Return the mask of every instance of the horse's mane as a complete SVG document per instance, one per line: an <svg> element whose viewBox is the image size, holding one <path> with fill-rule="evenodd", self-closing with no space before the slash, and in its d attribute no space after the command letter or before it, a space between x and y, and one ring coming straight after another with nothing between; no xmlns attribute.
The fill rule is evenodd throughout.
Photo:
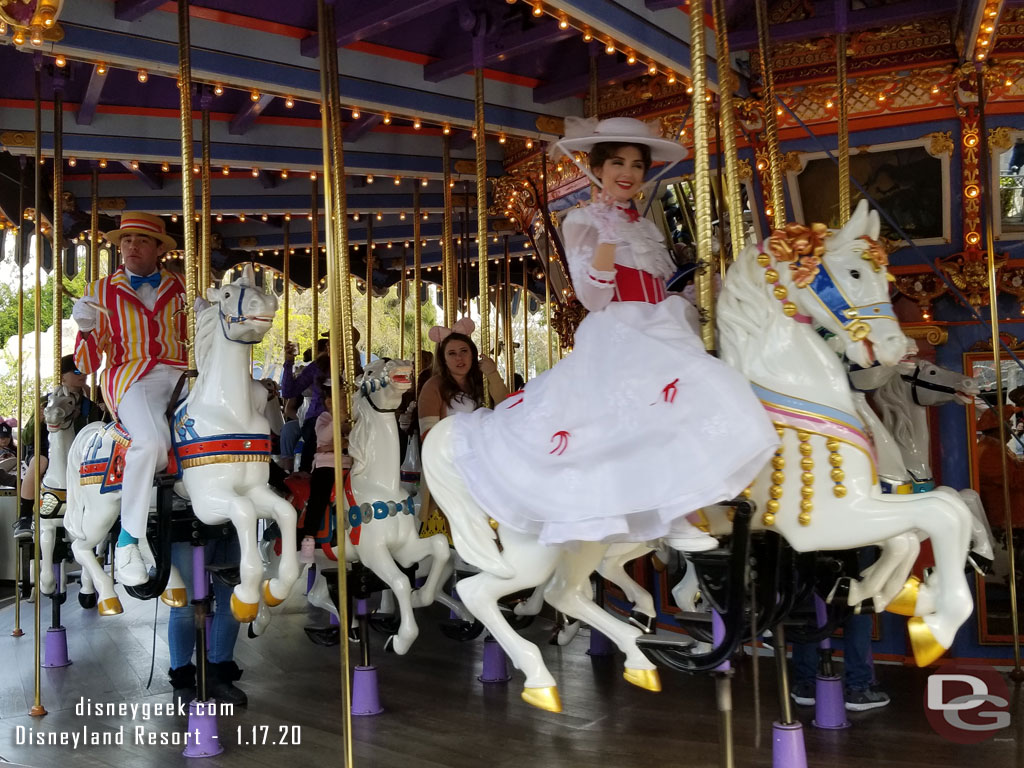
<svg viewBox="0 0 1024 768"><path fill-rule="evenodd" d="M785 335L773 332L781 322L792 322L779 311L778 302L764 278L764 270L757 262L759 245L751 245L744 249L735 263L728 270L716 310L717 328L723 360L731 366L742 372L751 370L751 360L760 360L764 369L782 374L779 363L786 358L781 352L781 341Z"/></svg>
<svg viewBox="0 0 1024 768"><path fill-rule="evenodd" d="M913 437L913 422L908 412L908 404L907 385L900 376L896 375L891 377L887 382L874 391L872 401L876 406L879 412L883 423L900 446L907 445Z"/></svg>
<svg viewBox="0 0 1024 768"><path fill-rule="evenodd" d="M200 310L196 316L194 343L196 366L201 375L210 352L214 337L213 332L216 327L220 314L219 305L213 304Z"/></svg>
<svg viewBox="0 0 1024 768"><path fill-rule="evenodd" d="M353 423L351 431L348 437L348 454L353 462L351 473L358 474L365 470L366 447L371 437L372 429L371 421L374 414L373 410L361 392L357 389L352 398L353 410Z"/></svg>

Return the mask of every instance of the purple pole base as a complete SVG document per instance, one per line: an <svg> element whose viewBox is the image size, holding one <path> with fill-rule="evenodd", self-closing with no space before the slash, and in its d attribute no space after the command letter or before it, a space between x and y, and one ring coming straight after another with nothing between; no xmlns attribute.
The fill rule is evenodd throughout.
<svg viewBox="0 0 1024 768"><path fill-rule="evenodd" d="M842 679L838 676L824 677L819 675L816 679L815 706L815 718L812 722L815 728L826 729L844 729L850 727L850 723L846 717L844 688Z"/></svg>
<svg viewBox="0 0 1024 768"><path fill-rule="evenodd" d="M775 721L773 725L773 768L807 768L807 763L802 724L798 722L787 725Z"/></svg>
<svg viewBox="0 0 1024 768"><path fill-rule="evenodd" d="M595 629L591 628L589 648L587 654L593 657L601 657L613 655L617 651L617 647L602 633Z"/></svg>
<svg viewBox="0 0 1024 768"><path fill-rule="evenodd" d="M354 670L352 694L352 703L351 712L352 716L370 716L382 713L384 708L380 705L376 666L356 666Z"/></svg>
<svg viewBox="0 0 1024 768"><path fill-rule="evenodd" d="M216 705L213 701L202 702L194 700L190 703L189 712L187 738L188 742L182 754L188 758L199 758L215 756L224 751L218 736Z"/></svg>
<svg viewBox="0 0 1024 768"><path fill-rule="evenodd" d="M511 679L508 669L507 658L499 643L492 636L487 636L484 643L483 666L482 674L477 679L484 683L504 683Z"/></svg>
<svg viewBox="0 0 1024 768"><path fill-rule="evenodd" d="M45 640L45 654L42 668L57 668L69 666L72 662L69 658L66 631L63 626L48 628Z"/></svg>
<svg viewBox="0 0 1024 768"><path fill-rule="evenodd" d="M313 587L316 577L316 564L312 563L307 570L307 582L305 595L306 594L307 596Z"/></svg>

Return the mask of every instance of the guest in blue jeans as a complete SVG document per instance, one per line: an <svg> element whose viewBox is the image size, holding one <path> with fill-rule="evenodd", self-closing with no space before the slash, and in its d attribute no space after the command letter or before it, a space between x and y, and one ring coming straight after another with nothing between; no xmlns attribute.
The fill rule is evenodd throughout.
<svg viewBox="0 0 1024 768"><path fill-rule="evenodd" d="M213 578L214 611L211 630L208 636L207 694L213 699L241 706L247 706L247 695L234 684L243 674L232 658L240 626L231 613L229 606L233 587ZM171 667L168 671L175 697L190 702L196 695L196 666L193 662L196 634L194 620L194 608L190 603L182 608L171 608L168 626L168 639ZM207 543L205 555L207 565L236 565L240 558L238 540L233 535ZM172 562L182 576L190 602L193 595L193 547L188 541L172 544Z"/></svg>
<svg viewBox="0 0 1024 768"><path fill-rule="evenodd" d="M890 700L889 696L880 689L874 677L871 647L872 620L870 614L852 614L843 622L843 664L845 699L845 708L849 711L864 711L887 706ZM792 656L795 678L791 695L796 704L803 706L813 706L816 702L815 693L819 656L817 643L794 643ZM862 571L877 558L877 547L867 547L858 550L858 562Z"/></svg>

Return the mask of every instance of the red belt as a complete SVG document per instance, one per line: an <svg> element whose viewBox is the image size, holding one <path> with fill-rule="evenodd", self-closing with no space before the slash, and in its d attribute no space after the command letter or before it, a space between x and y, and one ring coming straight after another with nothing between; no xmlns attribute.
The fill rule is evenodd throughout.
<svg viewBox="0 0 1024 768"><path fill-rule="evenodd" d="M621 265L616 265L615 287L613 301L628 302L643 302L653 304L659 303L667 298L663 280L648 272Z"/></svg>

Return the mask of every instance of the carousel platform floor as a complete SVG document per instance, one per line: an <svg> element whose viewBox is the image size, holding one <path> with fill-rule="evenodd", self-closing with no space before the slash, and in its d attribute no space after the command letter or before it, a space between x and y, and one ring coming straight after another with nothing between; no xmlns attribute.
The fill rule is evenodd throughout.
<svg viewBox="0 0 1024 768"><path fill-rule="evenodd" d="M625 768L659 766L718 766L717 716L712 678L662 671L664 692L652 695L622 680L622 657L590 658L585 630L565 649L545 644L552 624L541 619L524 632L542 647L545 659L560 685L564 714L548 714L520 701L521 674L505 684L480 684L483 641L457 643L441 635L436 624L447 615L437 607L421 613L421 636L405 658L382 652L383 636L371 635L374 663L378 666L383 714L353 720L355 766L378 768L521 768ZM126 613L105 619L78 608L74 584L64 614L72 666L41 670L43 717L28 716L33 700L33 605L22 603L23 638L12 637L14 611L9 600L0 601L0 761L39 768L123 766L162 768L187 764L181 747L135 743L136 728L155 738L172 738L185 730L185 719L172 715L141 719L78 715L74 709L83 697L95 703L166 704L171 698L167 679L166 606L122 597ZM278 610L266 635L252 640L241 634L235 656L245 673L239 685L248 692L249 706L220 719L219 736L225 752L199 763L213 768L265 766L277 768L292 761L310 765L342 765L339 650L311 644L302 627L326 622L326 613L308 607L299 587ZM822 732L811 727L812 709L800 709L810 766L911 768L992 766L1024 768L1024 719L1016 690L1011 728L976 746L958 746L939 737L929 727L923 710L924 671L885 665L878 672L893 701L887 709L850 715L851 729ZM760 660L761 740L756 748L751 663L740 665L734 680L736 766L771 766L771 723L777 711L773 665L764 655ZM110 731L125 725L124 746L19 744L19 734L77 733ZM284 732L299 735L300 744L274 744ZM49 601L43 601L43 627L49 624ZM152 683L147 686L154 644L155 662Z"/></svg>

